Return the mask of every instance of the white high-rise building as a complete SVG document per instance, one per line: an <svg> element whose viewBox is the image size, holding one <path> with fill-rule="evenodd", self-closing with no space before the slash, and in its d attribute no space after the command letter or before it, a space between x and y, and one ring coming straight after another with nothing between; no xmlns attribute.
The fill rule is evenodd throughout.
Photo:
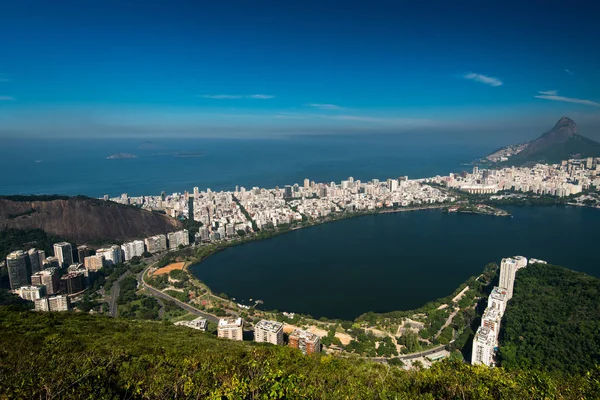
<svg viewBox="0 0 600 400"><path fill-rule="evenodd" d="M169 250L175 250L181 245L185 246L189 245L189 231L185 229L180 231L168 233L167 237L168 241Z"/></svg>
<svg viewBox="0 0 600 400"><path fill-rule="evenodd" d="M57 295L57 296L45 297L35 300L35 311L44 311L49 312L68 311L70 303L67 295Z"/></svg>
<svg viewBox="0 0 600 400"><path fill-rule="evenodd" d="M493 331L495 336L496 344L497 347L497 342L499 334L500 329L501 317L500 310L495 308L486 308L486 309L482 317L481 326L486 327Z"/></svg>
<svg viewBox="0 0 600 400"><path fill-rule="evenodd" d="M514 284L516 273L519 269L527 266L527 258L520 256L516 256L511 258L505 258L501 260L500 276L499 287L507 289L507 301L511 299L513 294Z"/></svg>
<svg viewBox="0 0 600 400"><path fill-rule="evenodd" d="M65 268L69 266L74 263L73 262L72 247L70 243L66 242L61 242L53 245L54 252L54 256L58 259L60 267Z"/></svg>
<svg viewBox="0 0 600 400"><path fill-rule="evenodd" d="M511 299L512 297L514 282L516 274L517 267L516 260L509 258L504 258L501 262L499 285L502 288L506 289L507 293L507 300Z"/></svg>
<svg viewBox="0 0 600 400"><path fill-rule="evenodd" d="M309 189L310 187L310 182L308 178L305 178L304 181L304 189Z"/></svg>
<svg viewBox="0 0 600 400"><path fill-rule="evenodd" d="M140 240L135 240L135 241L124 243L121 247L123 254L124 261L128 261L135 257L141 257L145 250L144 241Z"/></svg>
<svg viewBox="0 0 600 400"><path fill-rule="evenodd" d="M275 321L262 320L255 325L254 332L254 340L257 342L262 342L271 343L277 345L283 345L283 324L279 322Z"/></svg>
<svg viewBox="0 0 600 400"><path fill-rule="evenodd" d="M167 250L167 237L163 234L153 236L145 239L145 245L148 252L153 253L165 251Z"/></svg>
<svg viewBox="0 0 600 400"><path fill-rule="evenodd" d="M96 256L103 256L105 261L105 265L114 265L118 264L122 262L121 251L121 247L117 245L113 245L110 247L103 248L96 250Z"/></svg>
<svg viewBox="0 0 600 400"><path fill-rule="evenodd" d="M503 316L506 309L508 298L507 299L508 294L507 290L503 288L498 287L494 287L488 298L488 302L487 309L493 308L498 309L501 317Z"/></svg>
<svg viewBox="0 0 600 400"><path fill-rule="evenodd" d="M220 319L218 325L218 338L225 338L238 341L243 341L243 322L241 317L236 319Z"/></svg>
<svg viewBox="0 0 600 400"><path fill-rule="evenodd" d="M494 365L494 355L496 344L494 332L490 328L480 326L475 335L473 342L472 357L471 364L475 365L479 364L483 364L487 366L491 366Z"/></svg>

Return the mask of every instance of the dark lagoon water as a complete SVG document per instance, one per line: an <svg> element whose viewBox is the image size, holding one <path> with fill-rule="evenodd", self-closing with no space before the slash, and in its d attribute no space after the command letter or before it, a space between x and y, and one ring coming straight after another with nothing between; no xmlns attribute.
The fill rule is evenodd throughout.
<svg viewBox="0 0 600 400"><path fill-rule="evenodd" d="M503 257L518 255L543 259L549 262L600 277L600 253L595 244L600 226L600 210L574 207L505 207L513 214L512 218L458 214L446 214L436 210L394 213L359 217L290 232L267 240L249 243L227 249L208 258L205 262L191 267L192 272L217 292L223 292L239 300L260 299L264 301L264 308L335 318L352 319L367 311L382 312L417 308L427 302L448 295L470 276L479 274L487 262L499 262Z"/></svg>

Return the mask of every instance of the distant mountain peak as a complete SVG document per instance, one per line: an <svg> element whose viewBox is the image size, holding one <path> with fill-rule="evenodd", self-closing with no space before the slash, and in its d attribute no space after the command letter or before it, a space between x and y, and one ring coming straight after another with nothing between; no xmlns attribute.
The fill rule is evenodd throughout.
<svg viewBox="0 0 600 400"><path fill-rule="evenodd" d="M514 165L531 164L537 162L555 163L571 158L600 157L600 143L596 142L577 133L577 126L575 122L567 116L562 116L551 130L547 131L537 138L528 142L517 145L508 146L494 152L486 157L489 161L506 163Z"/></svg>
<svg viewBox="0 0 600 400"><path fill-rule="evenodd" d="M577 134L577 126L575 122L571 119L565 116L563 116L555 125L551 130L545 133L539 138L531 142L532 143L543 138L552 138L556 141L566 140L571 137Z"/></svg>

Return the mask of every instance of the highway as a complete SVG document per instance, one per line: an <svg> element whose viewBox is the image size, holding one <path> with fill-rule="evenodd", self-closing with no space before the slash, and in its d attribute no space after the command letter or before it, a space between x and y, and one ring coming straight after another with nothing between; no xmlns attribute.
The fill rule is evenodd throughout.
<svg viewBox="0 0 600 400"><path fill-rule="evenodd" d="M120 283L124 278L130 274L130 271L127 271L121 275L113 284L110 291L109 309L112 317L117 317L118 313L118 307L117 300L120 293Z"/></svg>
<svg viewBox="0 0 600 400"><path fill-rule="evenodd" d="M416 353L408 354L409 355L400 356L399 359L404 360L409 360L433 354L438 352L444 350L445 346L446 345L442 345L435 348Z"/></svg>

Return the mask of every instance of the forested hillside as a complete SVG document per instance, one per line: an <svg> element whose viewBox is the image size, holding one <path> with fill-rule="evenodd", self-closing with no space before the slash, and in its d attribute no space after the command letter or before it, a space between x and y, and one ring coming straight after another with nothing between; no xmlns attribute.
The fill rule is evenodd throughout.
<svg viewBox="0 0 600 400"><path fill-rule="evenodd" d="M600 280L585 274L560 267L537 264L518 271L515 283L514 296L508 304L501 331L499 356L502 366L509 368L539 368L551 371L561 371L573 373L582 373L600 363Z"/></svg>
<svg viewBox="0 0 600 400"><path fill-rule="evenodd" d="M590 374L562 377L532 370L508 371L502 368L472 367L466 364L443 362L428 370L408 372L397 367L363 361L322 355L305 357L298 351L286 347L226 341L185 327L176 327L165 323L145 322L69 313L37 313L29 311L15 311L20 305L0 308L0 398L87 398L170 399L174 398L215 399L467 399L539 399L559 398L570 399L594 398L600 391L600 369L592 369Z"/></svg>

